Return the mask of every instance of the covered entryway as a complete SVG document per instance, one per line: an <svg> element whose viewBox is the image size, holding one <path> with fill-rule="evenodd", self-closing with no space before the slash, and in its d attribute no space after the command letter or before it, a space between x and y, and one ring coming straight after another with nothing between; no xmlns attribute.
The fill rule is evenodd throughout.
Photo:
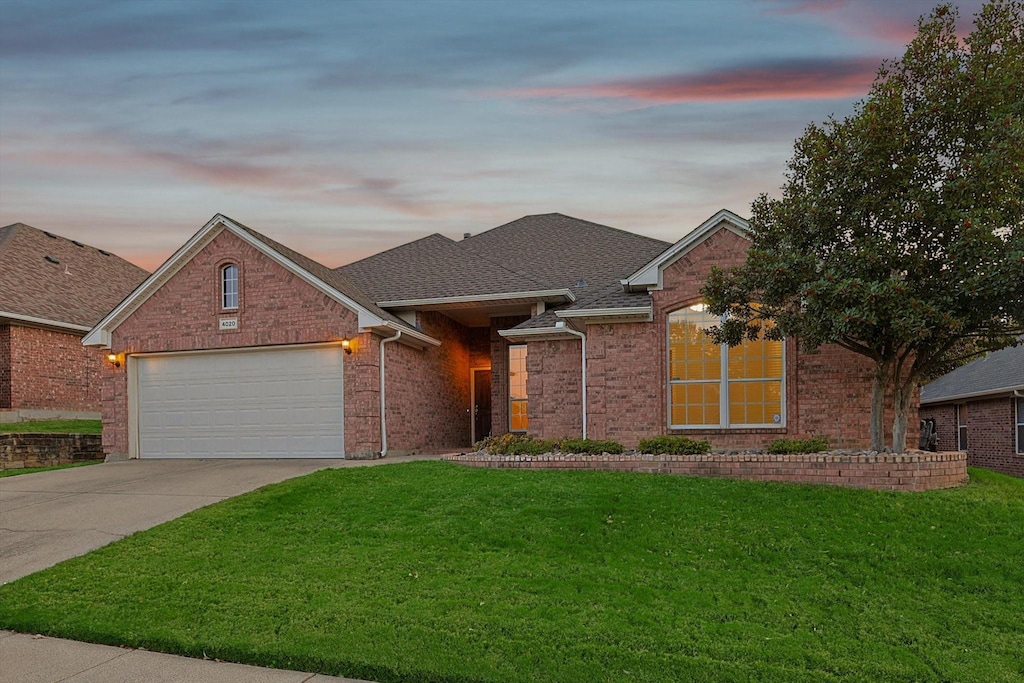
<svg viewBox="0 0 1024 683"><path fill-rule="evenodd" d="M291 347L274 347L244 350L158 354L131 356L129 386L136 390L130 402L136 414L132 452L140 458L334 458L344 457L343 351L338 345Z"/></svg>

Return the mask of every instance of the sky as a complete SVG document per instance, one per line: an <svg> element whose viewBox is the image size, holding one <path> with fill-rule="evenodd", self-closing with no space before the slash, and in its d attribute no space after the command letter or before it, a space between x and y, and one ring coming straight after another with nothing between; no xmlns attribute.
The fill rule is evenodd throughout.
<svg viewBox="0 0 1024 683"><path fill-rule="evenodd" d="M913 0L677 0L666 2L598 0L323 1L292 0L196 1L0 0L0 226L20 221L112 252L153 270L215 214L221 212L333 268L437 231L456 240L531 214L558 212L674 242L723 207L745 216L760 193L778 194L795 140L809 123L848 115L865 95L882 60L899 57L916 32L916 21L937 3ZM963 33L981 1L959 2Z"/></svg>

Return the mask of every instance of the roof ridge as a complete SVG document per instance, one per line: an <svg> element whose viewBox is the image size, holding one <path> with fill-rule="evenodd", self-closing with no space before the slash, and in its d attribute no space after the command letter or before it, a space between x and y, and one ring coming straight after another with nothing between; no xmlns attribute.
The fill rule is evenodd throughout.
<svg viewBox="0 0 1024 683"><path fill-rule="evenodd" d="M669 247L671 243L628 230L598 223L559 212L547 212L549 213L528 214L489 229L479 233L474 234L457 243L470 242L476 238L512 224L530 218L538 218L543 217L556 216L583 223L596 227L633 237L637 237Z"/></svg>
<svg viewBox="0 0 1024 683"><path fill-rule="evenodd" d="M337 271L349 267L394 251L401 248L436 237L440 237L444 240L453 244L459 244L455 241L440 233L435 232L414 240L400 244L385 250L367 256L361 259L336 267L331 270Z"/></svg>

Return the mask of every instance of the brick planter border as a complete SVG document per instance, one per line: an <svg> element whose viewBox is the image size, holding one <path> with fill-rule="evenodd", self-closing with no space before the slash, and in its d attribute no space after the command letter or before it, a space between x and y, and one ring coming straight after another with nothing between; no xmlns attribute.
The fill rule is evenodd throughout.
<svg viewBox="0 0 1024 683"><path fill-rule="evenodd" d="M444 460L472 467L523 469L603 470L734 478L752 480L831 485L882 490L921 491L954 487L967 483L967 458L965 452L955 452L863 455L829 454L824 453L783 455L761 454L737 454L665 455L633 454L611 455L548 454L536 456L495 455L480 453L443 456Z"/></svg>
<svg viewBox="0 0 1024 683"><path fill-rule="evenodd" d="M104 459L100 434L49 434L11 433L0 435L0 469L16 469L28 467L41 467Z"/></svg>

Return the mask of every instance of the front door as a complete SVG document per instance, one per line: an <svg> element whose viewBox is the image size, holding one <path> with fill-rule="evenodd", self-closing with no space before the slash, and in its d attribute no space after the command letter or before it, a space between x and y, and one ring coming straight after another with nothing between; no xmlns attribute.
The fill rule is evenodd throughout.
<svg viewBox="0 0 1024 683"><path fill-rule="evenodd" d="M491 369L472 369L473 381L473 421L472 438L475 443L491 434Z"/></svg>

